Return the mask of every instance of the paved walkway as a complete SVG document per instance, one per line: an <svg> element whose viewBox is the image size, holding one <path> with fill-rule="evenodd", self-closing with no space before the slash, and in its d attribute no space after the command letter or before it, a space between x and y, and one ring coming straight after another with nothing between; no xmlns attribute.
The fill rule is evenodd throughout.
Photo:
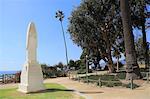
<svg viewBox="0 0 150 99"><path fill-rule="evenodd" d="M69 77L62 77L64 78L60 78L48 79L43 82L48 83L57 83L62 85L69 89L71 89L75 90L76 93L83 96L87 99L150 99L150 84L144 84L144 86L133 90L126 88L121 88L123 87L118 88L117 86L117 88L113 88L103 87L102 88L92 85L87 85L87 84L76 81L74 81L67 78Z"/></svg>

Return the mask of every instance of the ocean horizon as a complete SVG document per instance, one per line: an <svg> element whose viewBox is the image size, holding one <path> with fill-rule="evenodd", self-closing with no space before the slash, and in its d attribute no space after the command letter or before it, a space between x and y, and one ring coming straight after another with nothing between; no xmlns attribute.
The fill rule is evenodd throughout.
<svg viewBox="0 0 150 99"><path fill-rule="evenodd" d="M18 70L19 71L15 70L17 71L0 71L0 75L7 74L14 74L20 71Z"/></svg>

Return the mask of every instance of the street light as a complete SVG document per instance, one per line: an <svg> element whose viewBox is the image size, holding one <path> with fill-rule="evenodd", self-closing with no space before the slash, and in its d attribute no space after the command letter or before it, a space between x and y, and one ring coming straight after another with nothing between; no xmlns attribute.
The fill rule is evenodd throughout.
<svg viewBox="0 0 150 99"><path fill-rule="evenodd" d="M65 48L66 59L67 65L68 67L68 59L67 46L65 36L64 30L62 22L64 17L64 15L63 11L58 10L56 13L56 16L55 16L60 22L62 30L64 42Z"/></svg>

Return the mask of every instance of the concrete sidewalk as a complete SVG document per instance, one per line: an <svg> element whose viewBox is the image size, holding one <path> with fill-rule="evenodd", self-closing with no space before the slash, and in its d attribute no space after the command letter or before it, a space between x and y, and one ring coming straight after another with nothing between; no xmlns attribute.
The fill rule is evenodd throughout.
<svg viewBox="0 0 150 99"><path fill-rule="evenodd" d="M150 84L144 84L144 86L133 90L127 88L117 87L114 88L102 87L101 88L93 85L88 85L84 83L76 81L74 81L67 78L69 77L64 77L60 78L48 79L43 82L48 83L57 83L62 85L69 89L72 89L76 91L74 92L86 98L87 99L150 99Z"/></svg>

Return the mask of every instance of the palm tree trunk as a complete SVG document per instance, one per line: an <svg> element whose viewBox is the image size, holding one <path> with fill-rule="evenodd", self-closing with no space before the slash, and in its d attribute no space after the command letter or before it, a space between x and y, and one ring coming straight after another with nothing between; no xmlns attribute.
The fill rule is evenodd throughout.
<svg viewBox="0 0 150 99"><path fill-rule="evenodd" d="M130 78L137 79L141 78L140 70L138 65L137 62L135 49L134 42L134 35L133 35L131 23L130 12L128 0L120 0L120 5L122 17L123 28L124 38L125 45L126 61L126 79L132 79Z"/></svg>
<svg viewBox="0 0 150 99"><path fill-rule="evenodd" d="M65 36L63 27L62 22L63 21L59 21L61 22L61 27L62 29L64 42L65 48L66 59L67 65L68 67L68 59L67 46Z"/></svg>

